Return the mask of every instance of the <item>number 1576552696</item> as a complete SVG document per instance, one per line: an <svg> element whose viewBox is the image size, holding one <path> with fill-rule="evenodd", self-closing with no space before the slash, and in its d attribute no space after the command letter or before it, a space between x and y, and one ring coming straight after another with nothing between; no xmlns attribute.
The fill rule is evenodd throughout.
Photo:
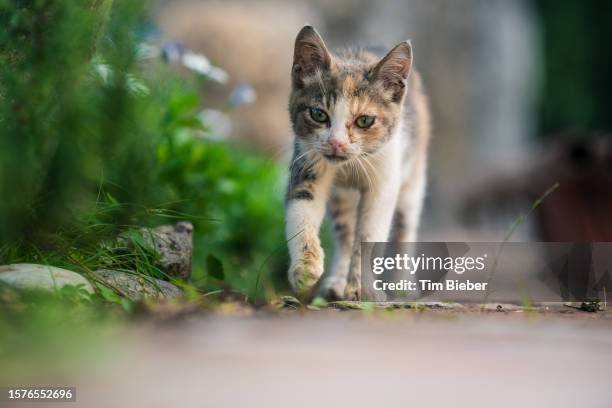
<svg viewBox="0 0 612 408"><path fill-rule="evenodd" d="M0 388L1 392L1 401L35 401L39 400L54 401L76 401L76 391L75 387L6 387Z"/></svg>

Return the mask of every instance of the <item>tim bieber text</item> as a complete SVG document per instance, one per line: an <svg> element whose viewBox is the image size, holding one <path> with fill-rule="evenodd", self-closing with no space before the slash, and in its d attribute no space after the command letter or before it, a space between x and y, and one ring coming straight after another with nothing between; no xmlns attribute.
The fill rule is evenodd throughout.
<svg viewBox="0 0 612 408"><path fill-rule="evenodd" d="M394 282L386 282L380 279L373 282L373 288L378 291L415 291L419 290L424 291L486 291L488 282L473 282L469 280L463 282L458 280L448 279L442 282L435 282L426 279L422 279L417 281L401 280Z"/></svg>

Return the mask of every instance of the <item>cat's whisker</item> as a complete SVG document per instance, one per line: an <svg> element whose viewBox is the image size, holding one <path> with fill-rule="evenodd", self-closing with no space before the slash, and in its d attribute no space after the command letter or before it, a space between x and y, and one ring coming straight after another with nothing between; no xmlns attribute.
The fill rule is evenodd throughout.
<svg viewBox="0 0 612 408"><path fill-rule="evenodd" d="M372 170L371 176L372 175L374 179L375 184L379 182L378 177L378 173L376 167L371 163L370 159L366 156L361 156L365 164L369 165Z"/></svg>
<svg viewBox="0 0 612 408"><path fill-rule="evenodd" d="M301 141L299 144L303 147L306 147L305 151L299 156L293 160L292 164L303 157L314 151L319 152L318 144L314 142Z"/></svg>
<svg viewBox="0 0 612 408"><path fill-rule="evenodd" d="M310 153L310 150L306 150L305 152L295 158L292 162L290 166L291 167L293 167L300 159L304 157Z"/></svg>
<svg viewBox="0 0 612 408"><path fill-rule="evenodd" d="M373 187L373 183L368 171L363 164L359 156L356 156L357 162L360 166L363 171L368 183L368 186L371 190Z"/></svg>
<svg viewBox="0 0 612 408"><path fill-rule="evenodd" d="M354 178L356 178L357 184L361 184L361 178L359 174L360 173L359 170L356 165L355 160L351 160L350 162L353 172Z"/></svg>

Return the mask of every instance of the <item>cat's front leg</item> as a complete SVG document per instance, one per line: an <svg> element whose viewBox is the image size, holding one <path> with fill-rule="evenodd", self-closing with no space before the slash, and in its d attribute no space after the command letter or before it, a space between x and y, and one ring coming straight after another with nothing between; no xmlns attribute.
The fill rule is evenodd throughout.
<svg viewBox="0 0 612 408"><path fill-rule="evenodd" d="M307 294L317 282L323 273L324 267L324 255L318 235L321 223L324 216L327 198L334 173L322 160L310 161L307 156L293 162L291 169L291 177L287 194L286 213L286 238L288 243L290 258L290 266L288 274L289 281L294 291L299 295L303 296Z"/></svg>
<svg viewBox="0 0 612 408"><path fill-rule="evenodd" d="M383 186L363 192L359 210L358 226L352 254L350 270L345 291L345 300L359 300L362 298L361 275L361 261L362 253L361 242L384 242L388 240L391 227L399 190L399 180L395 177L388 178ZM384 300L384 293L380 292L373 293L372 288L363 288L363 290L368 290L368 298L376 300Z"/></svg>

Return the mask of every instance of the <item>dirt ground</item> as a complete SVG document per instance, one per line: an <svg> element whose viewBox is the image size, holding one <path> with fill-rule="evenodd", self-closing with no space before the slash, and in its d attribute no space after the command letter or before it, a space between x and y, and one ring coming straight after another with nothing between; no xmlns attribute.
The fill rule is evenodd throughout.
<svg viewBox="0 0 612 408"><path fill-rule="evenodd" d="M199 313L163 322L146 321L115 339L95 366L64 380L77 386L77 402L64 404L70 407L172 407L220 407L237 406L260 407L342 407L419 406L498 407L612 407L612 312L591 313L562 309L537 312L514 311L442 310L350 311L320 310L255 311L229 308L218 312ZM38 408L47 404L35 403Z"/></svg>

